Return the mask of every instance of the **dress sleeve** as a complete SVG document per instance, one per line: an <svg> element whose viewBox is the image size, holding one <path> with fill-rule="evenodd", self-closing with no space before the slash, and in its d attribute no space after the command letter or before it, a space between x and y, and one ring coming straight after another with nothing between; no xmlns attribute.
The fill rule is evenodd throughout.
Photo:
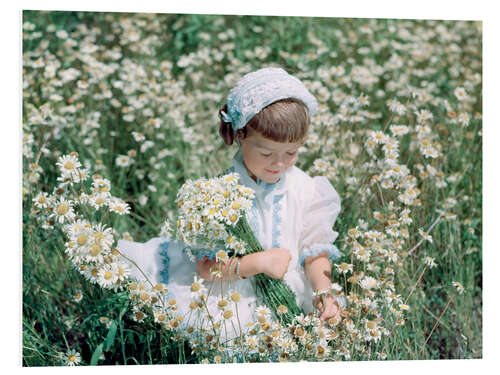
<svg viewBox="0 0 500 375"><path fill-rule="evenodd" d="M212 249L206 246L202 245L194 245L192 246L186 245L183 250L193 262L200 260L207 256L208 260L213 260L216 256L217 251L219 251L219 249Z"/></svg>
<svg viewBox="0 0 500 375"><path fill-rule="evenodd" d="M299 263L304 266L305 261L309 256L314 257L320 254L324 253L332 260L339 258L341 253L333 243L339 234L332 229L341 208L340 198L338 194L326 177L322 176L312 178L312 187L309 191L310 196L304 198L307 203L305 206L301 236L301 243L299 253Z"/></svg>

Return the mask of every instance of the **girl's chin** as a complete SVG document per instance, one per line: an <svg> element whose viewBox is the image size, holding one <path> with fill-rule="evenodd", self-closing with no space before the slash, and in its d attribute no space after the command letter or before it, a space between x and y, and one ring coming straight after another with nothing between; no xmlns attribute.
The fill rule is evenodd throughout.
<svg viewBox="0 0 500 375"><path fill-rule="evenodd" d="M275 176L263 176L263 178L261 178L261 180L267 183L276 183L280 178L281 174L279 174L274 177Z"/></svg>

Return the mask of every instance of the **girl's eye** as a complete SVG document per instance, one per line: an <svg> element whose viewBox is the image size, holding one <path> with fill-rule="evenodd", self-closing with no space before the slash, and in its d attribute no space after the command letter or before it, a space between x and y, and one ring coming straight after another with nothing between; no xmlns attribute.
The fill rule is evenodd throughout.
<svg viewBox="0 0 500 375"><path fill-rule="evenodd" d="M295 152L288 152L286 153L290 156L293 156L297 154L297 151L293 151Z"/></svg>
<svg viewBox="0 0 500 375"><path fill-rule="evenodd" d="M270 153L268 154L262 153L260 154L264 157L268 157L272 155Z"/></svg>

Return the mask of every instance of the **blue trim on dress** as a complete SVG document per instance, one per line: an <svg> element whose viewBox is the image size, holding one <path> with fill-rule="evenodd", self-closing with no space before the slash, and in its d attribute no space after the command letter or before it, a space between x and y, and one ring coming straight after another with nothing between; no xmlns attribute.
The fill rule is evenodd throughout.
<svg viewBox="0 0 500 375"><path fill-rule="evenodd" d="M315 257L321 253L326 252L328 257L331 261L338 259L342 255L336 246L331 244L318 244L309 248L301 253L299 259L299 264L304 267L305 259L310 256Z"/></svg>
<svg viewBox="0 0 500 375"><path fill-rule="evenodd" d="M211 260L215 258L218 250L200 249L198 249L197 248L195 257L196 255L197 260L202 260L205 256L208 257L208 260ZM191 250L192 252L192 248L190 248Z"/></svg>
<svg viewBox="0 0 500 375"><path fill-rule="evenodd" d="M169 280L169 269L170 259L168 256L168 249L172 240L173 239L166 239L165 241L159 244L159 253L161 260L161 266L160 277L161 283L166 284L168 284Z"/></svg>
<svg viewBox="0 0 500 375"><path fill-rule="evenodd" d="M257 202L255 196L252 200L251 210L250 208L249 213L250 218L249 223L249 224L255 236L255 238L259 238L259 228L257 212L257 206L256 208Z"/></svg>
<svg viewBox="0 0 500 375"><path fill-rule="evenodd" d="M279 237L281 234L281 224L282 220L281 213L281 206L280 202L284 195L285 194L278 194L274 196L273 200L272 223L272 248L276 248L280 247L279 241Z"/></svg>

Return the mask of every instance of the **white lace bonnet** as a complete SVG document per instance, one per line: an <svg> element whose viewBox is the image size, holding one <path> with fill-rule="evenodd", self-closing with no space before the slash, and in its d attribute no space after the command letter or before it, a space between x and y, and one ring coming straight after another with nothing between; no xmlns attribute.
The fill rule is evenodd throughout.
<svg viewBox="0 0 500 375"><path fill-rule="evenodd" d="M227 113L223 111L221 113L223 120L231 124L234 131L242 128L258 113L265 107L279 100L289 98L294 98L303 102L306 106L310 117L317 111L317 101L300 80L289 74L281 68L268 67L247 74L240 79L236 85L230 92L227 99Z"/></svg>

